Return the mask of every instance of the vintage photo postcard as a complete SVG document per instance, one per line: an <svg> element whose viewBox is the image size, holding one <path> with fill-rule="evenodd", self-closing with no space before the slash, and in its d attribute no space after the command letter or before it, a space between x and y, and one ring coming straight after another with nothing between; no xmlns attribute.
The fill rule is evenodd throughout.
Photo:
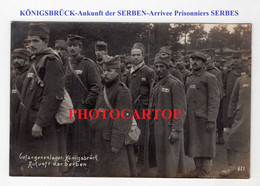
<svg viewBox="0 0 260 186"><path fill-rule="evenodd" d="M9 176L16 177L36 176L41 177L83 177L184 178L249 179L251 175L250 163L251 127L251 87L252 23L209 23L141 22L137 23L121 22L11 21L10 59L10 141ZM145 14L145 11L135 12L120 12L120 14ZM40 13L30 11L30 15ZM232 14L239 14L235 10Z"/></svg>

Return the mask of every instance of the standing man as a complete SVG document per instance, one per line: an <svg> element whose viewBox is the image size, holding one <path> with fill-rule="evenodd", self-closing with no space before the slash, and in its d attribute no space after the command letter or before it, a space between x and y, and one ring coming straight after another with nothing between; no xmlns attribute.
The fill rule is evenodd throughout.
<svg viewBox="0 0 260 186"><path fill-rule="evenodd" d="M228 176L237 170L236 161L236 157L239 152L244 152L248 153L246 163L246 171L250 172L249 171L250 143L250 131L251 111L250 113L251 107L251 60L248 65L248 70L247 75L242 76L237 79L234 86L229 104L228 113L228 117L232 118L233 122L226 144L227 152L227 156L228 166L220 172L220 176Z"/></svg>
<svg viewBox="0 0 260 186"><path fill-rule="evenodd" d="M132 67L132 60L131 56L127 55L125 58L125 63L126 69L130 71L130 70Z"/></svg>
<svg viewBox="0 0 260 186"><path fill-rule="evenodd" d="M121 69L120 78L121 82L125 83L126 81L127 76L129 72L129 71L126 67L126 63L125 65L126 60L126 56L125 55L121 55L120 58L120 65Z"/></svg>
<svg viewBox="0 0 260 186"><path fill-rule="evenodd" d="M149 99L149 95L151 83L154 78L155 74L153 70L146 65L145 64L144 60L145 54L145 48L143 44L141 43L135 43L132 48L131 51L131 55L133 67L131 68L126 80L126 84L129 88L131 93L133 109L136 109L141 118L142 118L142 110L148 108ZM139 119L141 120L137 120L137 124L141 131L141 136L140 134L139 140L135 145L135 153L136 151L138 157L137 166L141 172L142 170L143 172L144 158L144 152L145 132L146 120L144 119Z"/></svg>
<svg viewBox="0 0 260 186"><path fill-rule="evenodd" d="M224 144L224 135L223 137L224 127L222 121L222 112L221 114L222 108L222 99L224 96L223 78L222 74L220 70L214 66L213 59L213 55L208 53L205 54L207 58L206 67L207 72L208 72L214 75L216 78L217 79L220 91L220 103L218 115L217 120L217 144Z"/></svg>
<svg viewBox="0 0 260 186"><path fill-rule="evenodd" d="M104 85L103 90L99 95L96 106L95 108L100 112L99 116L94 120L92 125L94 132L94 146L93 153L98 156L98 161L94 163L94 166L92 172L94 176L130 176L130 171L125 143L126 136L130 130L132 121L131 119L132 113L132 108L131 97L130 92L126 85L120 82L120 58L116 56L104 62L103 66L104 72L102 75L102 84ZM111 117L108 112L113 109L115 109ZM117 119L117 112L123 113L123 117L121 114Z"/></svg>
<svg viewBox="0 0 260 186"><path fill-rule="evenodd" d="M184 87L182 83L176 78L172 76L169 72L170 58L164 58L157 54L154 63L156 75L157 79L155 80L155 84L151 91L151 101L149 104L150 110L155 109L159 109L162 111L167 109L173 111L173 109L179 109L180 113L177 118L177 119L170 115L167 111L164 119L161 114L156 119L154 113L153 114L151 122L153 122L152 127L153 125L154 129L149 131L154 131L157 169L159 177L176 177L177 174L182 174L184 167L184 141L183 128L186 115L186 101Z"/></svg>
<svg viewBox="0 0 260 186"><path fill-rule="evenodd" d="M58 53L62 60L63 66L63 67L64 73L68 67L68 63L69 59L68 50L67 44L65 40L56 40L55 43L55 51Z"/></svg>
<svg viewBox="0 0 260 186"><path fill-rule="evenodd" d="M239 56L234 56L231 62L231 66L228 70L227 68L224 78L224 82L223 84L224 88L223 107L223 116L222 121L224 125L224 127L230 128L233 122L232 120L228 120L227 114L228 112L228 106L231 96L232 92L236 79L240 77L242 72L242 66L238 57ZM231 119L233 118L228 118Z"/></svg>
<svg viewBox="0 0 260 186"><path fill-rule="evenodd" d="M181 74L183 78L184 84L186 83L186 78L187 80L188 75L190 72L191 71L187 70L185 66L183 57L178 57L176 60L176 65Z"/></svg>
<svg viewBox="0 0 260 186"><path fill-rule="evenodd" d="M96 59L96 63L98 67L99 73L102 74L103 72L103 66L102 68L104 60L109 57L108 54L107 43L103 41L97 41L95 44L95 49Z"/></svg>
<svg viewBox="0 0 260 186"><path fill-rule="evenodd" d="M181 74L174 63L176 62L172 61L171 62L169 68L169 72L175 77L181 81L183 84L183 79ZM170 47L166 46L164 46L160 48L159 53L161 55L164 57L168 57L171 61L172 55L171 57L172 53L172 50L171 52Z"/></svg>
<svg viewBox="0 0 260 186"><path fill-rule="evenodd" d="M65 78L65 83L66 89L71 97L74 109L94 109L98 95L101 88L101 79L96 65L93 61L88 58L84 57L81 53L83 49L83 37L76 35L70 35L67 40L68 50L71 56L71 61L69 61L69 67L66 73ZM76 117L75 123L69 126L67 148L68 146L68 155L84 156L88 156L90 154L91 146L91 132L88 119L77 119ZM79 169L79 172L82 173L82 170ZM73 173L77 174L77 170Z"/></svg>
<svg viewBox="0 0 260 186"><path fill-rule="evenodd" d="M31 58L31 66L24 80L21 93L23 103L19 110L20 120L18 139L19 152L24 155L33 156L50 156L48 155L59 156L58 144L58 140L62 140L57 138L57 131L60 126L55 119L55 115L64 96L63 72L61 60L54 50L48 48L49 34L49 30L45 24L39 23L29 24L29 30L27 36L28 46L33 55ZM23 170L23 175L32 176L59 176L59 168L51 165L46 167L42 166L36 166L30 167L26 161L23 161L22 172ZM47 160L39 159L37 163L43 163Z"/></svg>
<svg viewBox="0 0 260 186"><path fill-rule="evenodd" d="M215 157L216 153L216 120L218 113L220 99L220 95L218 83L214 75L211 74L205 70L205 67L207 59L205 55L201 53L196 53L191 55L192 62L192 66L193 70L189 75L187 79L186 86L187 114L185 125L185 152L189 157L193 158L196 167L197 168L190 173L190 177L202 177L207 176L211 169L211 160Z"/></svg>
<svg viewBox="0 0 260 186"><path fill-rule="evenodd" d="M13 50L11 57L12 55L12 64L11 64L13 68L15 73L11 75L11 86L10 107L10 156L10 175L15 175L20 174L20 169L18 161L17 145L16 147L17 141L17 137L19 133L19 121L17 117L18 111L20 104L22 85L25 78L26 78L27 72L29 68L29 56L30 54L26 49L21 48Z"/></svg>

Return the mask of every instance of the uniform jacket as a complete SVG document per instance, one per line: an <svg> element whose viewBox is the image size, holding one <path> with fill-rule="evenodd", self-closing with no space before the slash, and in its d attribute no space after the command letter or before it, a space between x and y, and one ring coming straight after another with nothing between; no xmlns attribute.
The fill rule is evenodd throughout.
<svg viewBox="0 0 260 186"><path fill-rule="evenodd" d="M219 85L220 91L220 98L221 100L224 95L223 79L222 74L220 70L213 66L211 67L207 67L207 71L212 74L215 75L215 76L217 79Z"/></svg>
<svg viewBox="0 0 260 186"><path fill-rule="evenodd" d="M235 83L234 87L229 104L228 115L228 117L234 117L234 122L233 122L231 130L226 143L226 147L229 149L232 149L236 151L247 152L249 152L250 148L250 121L251 99L251 76L246 75L237 79Z"/></svg>
<svg viewBox="0 0 260 186"><path fill-rule="evenodd" d="M132 98L132 102L133 108L137 110L141 118L142 118L142 109L147 109L148 107L149 99L150 87L153 80L155 76L155 74L153 70L144 64L133 72L128 74L127 78L126 79L126 84L130 90ZM137 144L142 145L144 145L144 141L145 127L146 121L142 119L138 120L137 121L138 127L140 128L141 132L141 134L137 143Z"/></svg>
<svg viewBox="0 0 260 186"><path fill-rule="evenodd" d="M91 125L93 129L94 133L94 144L93 153L98 155L98 162L94 166L94 176L129 176L130 172L126 150L125 145L124 146L126 136L130 130L131 126L131 119L123 119L121 116L117 119L112 119L107 110L106 113L106 119L103 118L103 109L109 109L104 99L104 90L99 95L95 109L97 109L100 113L98 118L92 121ZM122 83L117 80L114 84L107 88L106 93L107 93L107 97L113 109L117 109L121 113L125 109L129 109L130 112L126 111L124 114L125 118L130 118L132 115L132 108L131 97L129 89ZM112 152L111 147L115 147L120 149L120 152L116 154ZM115 112L113 116L116 117L116 113Z"/></svg>
<svg viewBox="0 0 260 186"><path fill-rule="evenodd" d="M220 98L220 94L217 80L214 75L210 73L203 69L199 71L190 73L187 79L186 86L186 91L187 109L188 107L187 115L185 123L185 147L186 153L191 157L215 157L215 132L207 132L207 122L209 121L215 123L218 113Z"/></svg>
<svg viewBox="0 0 260 186"><path fill-rule="evenodd" d="M223 82L224 92L225 94L223 100L223 115L222 122L223 122L225 126L227 122L227 117L228 107L230 99L232 92L236 79L240 77L242 75L233 70L234 69L230 69L226 71L224 78L224 84Z"/></svg>
<svg viewBox="0 0 260 186"><path fill-rule="evenodd" d="M160 110L168 109L173 111L173 109L180 109L181 114L177 116L177 119L173 119L174 115L169 119L164 119L160 113L158 119L152 118L153 125L150 127L154 127L154 131L156 152L156 160L157 164L158 172L161 176L172 177L176 176L177 173L182 173L184 166L184 141L183 130L187 107L186 103L185 92L184 88L183 83L176 78L171 75L169 75L164 78L155 84L151 91L151 97L149 105L150 105L149 109L162 109ZM179 131L180 139L176 142L174 144L170 144L169 139L170 134L172 129ZM168 113L164 116L167 118L169 117Z"/></svg>
<svg viewBox="0 0 260 186"><path fill-rule="evenodd" d="M15 74L11 77L11 89L10 106L10 118L12 131L15 132L15 136L17 136L18 129L19 125L19 121L17 121L17 115L20 104L20 100L18 96L17 97L17 92L18 90L21 95L22 87L22 85L27 73L29 67L27 66Z"/></svg>
<svg viewBox="0 0 260 186"><path fill-rule="evenodd" d="M73 73L72 73L70 69L66 71L65 82L66 90L67 90L72 99L73 104L75 109L80 108L82 108L82 101L85 101L85 104L88 109L94 108L101 86L101 79L97 67L93 61L83 56L79 56L74 59L72 57L71 62L73 68L81 79L85 86L86 86L88 90L87 92Z"/></svg>
<svg viewBox="0 0 260 186"><path fill-rule="evenodd" d="M101 89L101 78L95 63L89 59L82 56L79 56L71 59L71 64L73 68L87 89L85 89L77 78L73 73L69 67L67 71L65 77L65 86L72 100L73 105L75 109L94 109L98 95ZM91 132L88 119L77 119L76 117L75 123L69 126L68 137L68 153L74 155L85 155L90 153L91 147Z"/></svg>
<svg viewBox="0 0 260 186"><path fill-rule="evenodd" d="M23 104L28 108L20 107L19 112L20 122L18 138L18 142L19 152L21 152L25 155L41 156L50 155L57 156L58 154L57 123L55 119L55 115L64 95L63 73L61 60L55 55L55 52L50 48L48 48L41 53L34 55L31 59L31 64L34 63L40 77L44 81L44 86L40 86L36 79L35 74L31 66L23 82L22 91ZM40 167L31 169L31 175L57 175L59 167L51 167L43 168ZM34 138L32 135L32 126L36 123L43 128L43 137L39 138ZM40 66L39 62L41 57L46 55L48 55L45 61Z"/></svg>

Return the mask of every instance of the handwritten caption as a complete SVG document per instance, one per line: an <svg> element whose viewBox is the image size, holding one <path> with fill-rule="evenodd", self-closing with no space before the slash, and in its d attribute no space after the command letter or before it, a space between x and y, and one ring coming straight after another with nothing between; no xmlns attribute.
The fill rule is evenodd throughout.
<svg viewBox="0 0 260 186"><path fill-rule="evenodd" d="M51 155L41 156L34 156L21 153L19 155L19 159L22 161L27 162L27 164L28 168L43 167L43 168L52 167L59 167L63 166L68 167L87 167L87 162L89 161L93 161L97 162L98 160L98 155L80 156L72 156L68 155L62 156L54 156L50 154Z"/></svg>

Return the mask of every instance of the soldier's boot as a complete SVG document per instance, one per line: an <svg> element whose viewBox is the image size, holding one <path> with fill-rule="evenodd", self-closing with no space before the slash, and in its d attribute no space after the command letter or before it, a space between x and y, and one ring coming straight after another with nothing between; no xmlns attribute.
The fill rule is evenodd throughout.
<svg viewBox="0 0 260 186"><path fill-rule="evenodd" d="M218 138L216 143L220 145L224 144L225 143L223 135L223 131L219 131L221 132L218 132Z"/></svg>
<svg viewBox="0 0 260 186"><path fill-rule="evenodd" d="M225 169L224 169L220 172L220 176L226 177L229 176L235 172L236 172L237 168L235 165L231 165L229 166Z"/></svg>
<svg viewBox="0 0 260 186"><path fill-rule="evenodd" d="M202 159L200 157L196 157L195 159L194 157L194 162L196 167L197 168L193 170L189 173L189 177L195 178L199 176L202 166Z"/></svg>
<svg viewBox="0 0 260 186"><path fill-rule="evenodd" d="M196 178L199 176L201 169L197 168L193 170L189 173L189 177Z"/></svg>
<svg viewBox="0 0 260 186"><path fill-rule="evenodd" d="M198 177L202 178L206 178L210 177L210 174L209 174L211 170L212 165L212 161L211 158L202 158L202 167L200 172L198 176Z"/></svg>

